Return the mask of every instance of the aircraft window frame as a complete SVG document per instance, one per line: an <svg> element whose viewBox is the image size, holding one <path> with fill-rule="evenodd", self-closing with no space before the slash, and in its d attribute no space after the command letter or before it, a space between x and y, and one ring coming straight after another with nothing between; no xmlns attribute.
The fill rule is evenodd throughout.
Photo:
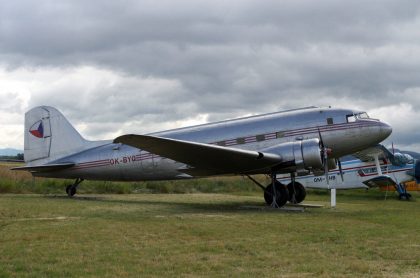
<svg viewBox="0 0 420 278"><path fill-rule="evenodd" d="M258 142L266 140L265 139L265 135L263 134L258 135L256 137L256 141Z"/></svg>
<svg viewBox="0 0 420 278"><path fill-rule="evenodd" d="M358 120L364 120L371 119L367 113L365 112L361 112L359 113L346 115L347 123L352 123L357 121Z"/></svg>
<svg viewBox="0 0 420 278"><path fill-rule="evenodd" d="M359 113L355 115L357 119L370 119L369 115L365 112L360 112L362 113Z"/></svg>
<svg viewBox="0 0 420 278"><path fill-rule="evenodd" d="M346 116L347 122L348 123L352 123L356 122L357 119L355 115L353 114L348 115Z"/></svg>
<svg viewBox="0 0 420 278"><path fill-rule="evenodd" d="M285 137L284 136L284 132L283 132L279 131L281 132L276 132L276 137L277 139Z"/></svg>
<svg viewBox="0 0 420 278"><path fill-rule="evenodd" d="M366 168L359 170L359 174L360 174L360 170L363 174L367 175L372 174L376 174L377 176L378 172L376 167L369 167L371 168ZM386 165L381 165L381 169L382 173L388 173L388 166Z"/></svg>
<svg viewBox="0 0 420 278"><path fill-rule="evenodd" d="M245 138L237 138L236 141L237 144L245 144Z"/></svg>
<svg viewBox="0 0 420 278"><path fill-rule="evenodd" d="M326 119L328 125L333 125L334 123L334 122L333 118L330 117Z"/></svg>
<svg viewBox="0 0 420 278"><path fill-rule="evenodd" d="M405 158L407 159L407 163L405 164L414 164L414 157L408 154L404 154Z"/></svg>

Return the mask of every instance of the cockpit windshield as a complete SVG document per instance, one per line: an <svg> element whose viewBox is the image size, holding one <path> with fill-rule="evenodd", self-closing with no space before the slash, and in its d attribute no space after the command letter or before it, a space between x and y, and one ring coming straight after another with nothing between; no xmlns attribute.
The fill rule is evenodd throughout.
<svg viewBox="0 0 420 278"><path fill-rule="evenodd" d="M362 112L362 113L355 114L356 118L361 119L368 119L370 118L366 112Z"/></svg>
<svg viewBox="0 0 420 278"><path fill-rule="evenodd" d="M350 114L352 115L347 115L347 122L354 122L358 119L370 119L370 118L366 112L359 112L361 113Z"/></svg>
<svg viewBox="0 0 420 278"><path fill-rule="evenodd" d="M394 156L395 163L398 165L413 164L414 162L414 158L410 155L409 154L395 153Z"/></svg>

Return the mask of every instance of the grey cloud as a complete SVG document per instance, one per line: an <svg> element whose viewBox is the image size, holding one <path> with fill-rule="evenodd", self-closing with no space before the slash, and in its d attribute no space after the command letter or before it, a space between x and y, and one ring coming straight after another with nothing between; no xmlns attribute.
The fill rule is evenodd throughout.
<svg viewBox="0 0 420 278"><path fill-rule="evenodd" d="M0 110L5 110L14 113L22 113L23 111L21 106L21 102L19 98L19 95L13 92L1 92L4 94L0 94Z"/></svg>
<svg viewBox="0 0 420 278"><path fill-rule="evenodd" d="M409 22L417 17L419 5L418 1L315 1L211 1L207 2L187 1L159 1L155 2L141 1L110 2L87 1L62 1L55 3L48 1L15 1L2 3L2 48L6 52L15 52L44 57L48 61L49 57L85 52L94 52L106 49L117 49L122 46L145 42L154 42L159 41L183 44L226 44L234 42L241 43L271 43L297 46L301 43L325 41L365 44L369 42L376 45L392 39L392 27Z"/></svg>
<svg viewBox="0 0 420 278"><path fill-rule="evenodd" d="M409 91L420 86L419 72L420 52L418 31L420 27L419 2L407 0L399 1L314 1L310 0L298 1L166 1L58 1L3 1L0 5L0 64L9 69L24 67L68 69L87 66L111 71L119 76L116 83L100 82L90 87L79 80L62 86L56 85L32 95L30 106L48 104L56 106L76 121L94 126L87 132L94 136L107 135L108 130L142 127L150 131L150 123L166 127L168 123L190 118L200 114L208 114L211 121L254 113L260 113L300 106L323 105L355 106L368 110L373 107L388 106L403 102L412 104L413 112L419 111L420 101ZM408 131L403 130L402 140L407 144L416 140L408 136ZM413 128L420 129L416 122L412 122ZM147 83L147 79L157 81Z"/></svg>

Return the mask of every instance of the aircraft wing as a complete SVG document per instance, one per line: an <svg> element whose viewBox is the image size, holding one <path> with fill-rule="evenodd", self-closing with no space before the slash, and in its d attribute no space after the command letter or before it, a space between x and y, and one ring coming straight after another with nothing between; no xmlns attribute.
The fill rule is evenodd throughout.
<svg viewBox="0 0 420 278"><path fill-rule="evenodd" d="M33 172L45 172L56 171L66 169L74 166L76 164L72 163L61 163L59 164L48 164L36 166L28 166L16 167L9 169L12 170L28 171Z"/></svg>
<svg viewBox="0 0 420 278"><path fill-rule="evenodd" d="M193 175L202 176L214 174L237 174L253 172L270 168L282 162L282 157L276 154L265 153L240 149L187 141L144 135L137 135L131 134L121 136L115 139L113 143L121 143L135 147L188 165L193 168L178 169L182 172Z"/></svg>
<svg viewBox="0 0 420 278"><path fill-rule="evenodd" d="M394 154L388 150L385 146L384 146L380 144L377 145L358 152L352 155L364 162L372 161L377 154L379 156L377 157L381 160L388 159L393 165L398 166L403 166L409 163L412 163L413 158L409 155L405 154L397 153Z"/></svg>
<svg viewBox="0 0 420 278"><path fill-rule="evenodd" d="M378 155L379 160L384 159L390 159L392 160L394 156L386 147L380 144L368 148L353 154L352 155L364 162L370 161L374 160L375 155Z"/></svg>
<svg viewBox="0 0 420 278"><path fill-rule="evenodd" d="M364 181L363 183L369 187L378 187L393 186L397 185L396 183L390 176L386 175L381 175L383 176L378 176L373 178L369 180Z"/></svg>

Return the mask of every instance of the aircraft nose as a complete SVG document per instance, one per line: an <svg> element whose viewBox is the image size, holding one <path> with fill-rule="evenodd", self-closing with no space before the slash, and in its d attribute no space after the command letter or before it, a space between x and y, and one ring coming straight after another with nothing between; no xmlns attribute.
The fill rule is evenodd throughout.
<svg viewBox="0 0 420 278"><path fill-rule="evenodd" d="M391 135L392 131L392 127L388 124L383 122L381 122L381 133L384 139Z"/></svg>

